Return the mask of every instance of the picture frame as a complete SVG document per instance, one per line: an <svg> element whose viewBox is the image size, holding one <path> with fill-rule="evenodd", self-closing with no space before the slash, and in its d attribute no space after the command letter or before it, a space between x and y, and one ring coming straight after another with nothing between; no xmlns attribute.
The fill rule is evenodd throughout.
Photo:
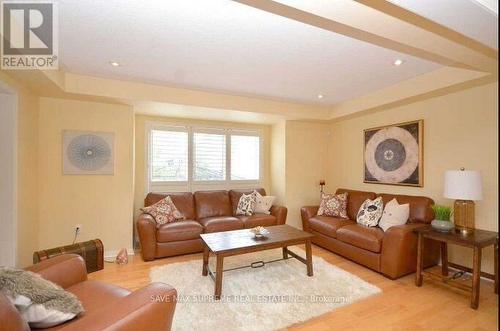
<svg viewBox="0 0 500 331"><path fill-rule="evenodd" d="M363 175L364 183L406 186L423 187L424 183L424 162L423 158L424 146L423 144L424 120L418 120L370 128L363 131L364 144L363 145L363 167L364 171Z"/></svg>

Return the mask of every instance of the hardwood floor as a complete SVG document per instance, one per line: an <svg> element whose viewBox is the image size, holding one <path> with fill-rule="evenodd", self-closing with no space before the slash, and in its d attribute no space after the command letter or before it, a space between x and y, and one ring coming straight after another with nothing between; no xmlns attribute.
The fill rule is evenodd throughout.
<svg viewBox="0 0 500 331"><path fill-rule="evenodd" d="M498 296L493 293L493 283L486 280L481 280L481 289L479 309L475 311L469 307L470 300L467 294L458 290L452 290L439 284L426 280L421 288L414 286L414 275L410 275L394 281L355 263L345 259L319 247L313 245L313 255L321 257L330 263L358 276L366 281L379 287L384 292L380 294L338 309L303 323L292 326L288 330L315 330L313 331L351 329L358 330L498 330ZM107 262L103 270L90 274L89 278L115 284L133 290L149 284L149 271L151 267L171 263L199 259L201 268L202 253L162 259L149 262L143 262L139 254L132 257L128 265L120 266Z"/></svg>

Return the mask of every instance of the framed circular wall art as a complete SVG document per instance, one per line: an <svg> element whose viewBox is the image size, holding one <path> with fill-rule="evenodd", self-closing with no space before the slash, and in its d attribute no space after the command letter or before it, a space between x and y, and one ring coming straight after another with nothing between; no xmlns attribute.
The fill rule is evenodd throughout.
<svg viewBox="0 0 500 331"><path fill-rule="evenodd" d="M364 130L364 183L370 183L389 184L394 185L423 186L423 120L416 121L374 128Z"/></svg>
<svg viewBox="0 0 500 331"><path fill-rule="evenodd" d="M114 172L114 133L100 132L66 131L63 131L63 148L62 152L63 156L63 174L70 175L112 175Z"/></svg>

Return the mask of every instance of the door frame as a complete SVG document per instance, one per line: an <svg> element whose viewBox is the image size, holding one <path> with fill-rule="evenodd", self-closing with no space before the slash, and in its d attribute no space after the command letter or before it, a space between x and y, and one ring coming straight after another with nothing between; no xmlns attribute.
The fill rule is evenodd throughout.
<svg viewBox="0 0 500 331"><path fill-rule="evenodd" d="M18 182L18 130L18 96L17 91L5 83L0 80L0 93L9 96L12 98L11 106L14 108L10 110L13 112L12 120L12 181L11 183L12 187L11 191L12 197L11 215L10 220L6 221L12 223L12 251L11 262L12 266L18 266L18 213L17 204L18 200L17 196L18 190L17 186Z"/></svg>

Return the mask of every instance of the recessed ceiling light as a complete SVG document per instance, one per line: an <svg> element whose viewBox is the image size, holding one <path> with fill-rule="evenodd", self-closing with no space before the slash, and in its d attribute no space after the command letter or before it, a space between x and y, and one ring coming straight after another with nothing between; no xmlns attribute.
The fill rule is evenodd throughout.
<svg viewBox="0 0 500 331"><path fill-rule="evenodd" d="M405 61L401 59L396 59L393 63L395 66L399 66L403 64Z"/></svg>
<svg viewBox="0 0 500 331"><path fill-rule="evenodd" d="M112 66L117 67L121 66L121 64L117 62L113 61L111 61L108 63Z"/></svg>
<svg viewBox="0 0 500 331"><path fill-rule="evenodd" d="M322 99L324 96L322 94L318 94L317 98L320 99Z"/></svg>

